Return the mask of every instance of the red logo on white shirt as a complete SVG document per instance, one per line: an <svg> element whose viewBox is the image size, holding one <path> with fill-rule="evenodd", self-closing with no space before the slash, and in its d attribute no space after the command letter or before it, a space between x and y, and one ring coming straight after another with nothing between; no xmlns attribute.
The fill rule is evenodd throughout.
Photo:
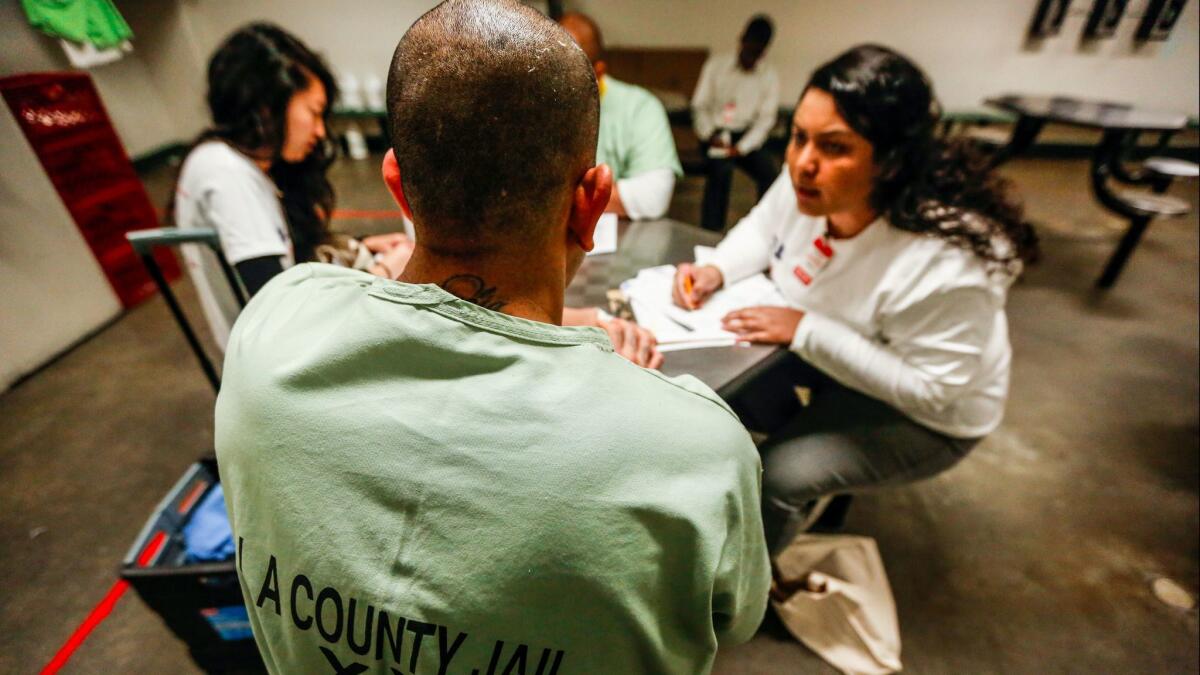
<svg viewBox="0 0 1200 675"><path fill-rule="evenodd" d="M803 254L799 263L793 270L794 275L805 285L811 285L814 278L829 262L834 254L833 249L823 237L818 237L813 240L812 244Z"/></svg>

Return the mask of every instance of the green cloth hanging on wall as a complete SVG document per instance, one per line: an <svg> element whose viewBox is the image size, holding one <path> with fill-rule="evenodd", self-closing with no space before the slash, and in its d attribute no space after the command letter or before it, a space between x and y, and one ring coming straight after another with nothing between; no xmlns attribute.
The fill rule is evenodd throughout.
<svg viewBox="0 0 1200 675"><path fill-rule="evenodd" d="M110 0L20 0L31 25L49 35L79 43L89 43L100 49L115 47L133 36L131 29Z"/></svg>

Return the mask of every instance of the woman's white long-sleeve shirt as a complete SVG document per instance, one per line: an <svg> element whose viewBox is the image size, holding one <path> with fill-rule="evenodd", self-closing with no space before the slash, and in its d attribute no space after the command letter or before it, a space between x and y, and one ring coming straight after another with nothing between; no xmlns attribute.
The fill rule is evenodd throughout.
<svg viewBox="0 0 1200 675"><path fill-rule="evenodd" d="M790 348L805 360L848 387L888 403L918 423L950 436L962 438L982 437L996 428L1002 417L1007 394L1011 356L1004 305L1012 276L991 269L982 258L941 238L899 230L880 218L852 239L826 239L826 218L801 214L786 168L757 206L732 229L717 248L713 261L729 285L765 269L793 307L804 311ZM823 239L834 253L816 274L807 275L805 258L816 239Z"/></svg>

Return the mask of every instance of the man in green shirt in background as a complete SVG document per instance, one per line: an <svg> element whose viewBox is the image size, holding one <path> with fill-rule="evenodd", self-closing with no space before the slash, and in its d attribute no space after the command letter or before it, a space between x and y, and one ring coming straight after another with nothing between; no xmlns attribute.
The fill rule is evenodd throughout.
<svg viewBox="0 0 1200 675"><path fill-rule="evenodd" d="M670 205L676 178L682 178L683 173L664 106L650 91L618 80L607 73L606 53L600 29L590 17L576 12L568 12L561 17L560 24L581 47L591 63L597 79L600 95L600 124L596 162L611 167L616 183L607 210L632 219L652 219L664 217Z"/></svg>
<svg viewBox="0 0 1200 675"><path fill-rule="evenodd" d="M216 448L237 547L238 572L256 641L270 673L623 673L702 673L710 670L717 648L752 637L764 612L770 575L760 516L759 458L744 428L714 393L690 377L671 379L618 357L601 329L560 326L565 287L583 259L613 186L609 167L594 165L599 99L587 58L552 21L513 0L449 0L418 19L397 47L387 88L395 150L384 162L385 181L417 227L417 248L399 282L325 265L303 264L277 276L253 298L232 329L216 413Z"/></svg>

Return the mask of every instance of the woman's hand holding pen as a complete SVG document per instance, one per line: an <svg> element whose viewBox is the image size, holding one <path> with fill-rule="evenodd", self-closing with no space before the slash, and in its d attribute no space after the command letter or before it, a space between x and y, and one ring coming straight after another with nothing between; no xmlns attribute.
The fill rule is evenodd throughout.
<svg viewBox="0 0 1200 675"><path fill-rule="evenodd" d="M681 263L677 268L672 288L673 299L676 304L686 309L692 310L699 309L708 299L717 290L723 285L723 276L719 269L712 265L697 266L691 263Z"/></svg>

